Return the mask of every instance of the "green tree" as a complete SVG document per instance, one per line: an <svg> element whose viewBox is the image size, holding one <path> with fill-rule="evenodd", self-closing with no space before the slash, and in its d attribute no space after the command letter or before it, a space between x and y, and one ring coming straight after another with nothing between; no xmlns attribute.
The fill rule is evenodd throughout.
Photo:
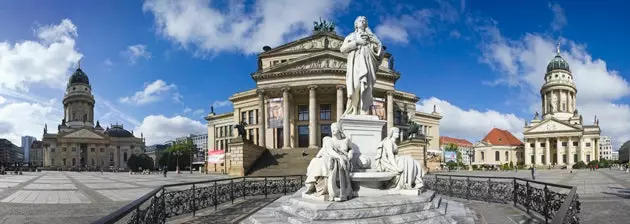
<svg viewBox="0 0 630 224"><path fill-rule="evenodd" d="M137 154L133 154L128 158L127 163L127 167L132 170L135 171L140 171L140 168L145 169L153 170L154 168L154 162L152 158L145 154L141 154L135 155Z"/></svg>
<svg viewBox="0 0 630 224"><path fill-rule="evenodd" d="M185 140L187 141L177 142L175 143L166 149L166 150L169 154L170 155L166 155L172 160L173 158L175 161L175 167L178 172L180 169L180 165L186 166L190 166L190 159L191 153L193 153L196 147L195 146L190 139ZM170 167L170 161L169 163L169 169ZM192 173L192 168L191 171Z"/></svg>

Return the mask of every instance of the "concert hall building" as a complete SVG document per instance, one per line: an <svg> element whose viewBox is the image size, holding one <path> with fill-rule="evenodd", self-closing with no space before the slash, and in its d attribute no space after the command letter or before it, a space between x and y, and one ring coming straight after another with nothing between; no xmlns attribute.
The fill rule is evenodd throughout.
<svg viewBox="0 0 630 224"><path fill-rule="evenodd" d="M273 48L265 46L258 56L258 69L251 74L252 79L256 84L256 88L233 94L229 99L233 104L233 112L218 114L212 112L205 118L208 122L208 150L228 150L228 144L237 134L233 127L241 121L246 121L246 138L251 140L257 145L272 149L320 148L322 138L331 134L330 124L338 120L345 110L347 98L345 85L346 73L346 56L339 51L344 38L333 31L314 31L313 35ZM420 100L416 95L395 89L395 85L402 75L395 70L393 55L386 53L377 73L377 81L373 91L375 104L371 112L388 123L384 128L399 127L402 133L401 139L406 138L405 134L409 128L408 121L414 121L421 125L420 130L428 137L427 149L439 149L439 122L442 116L435 111L416 111L416 103Z"/></svg>

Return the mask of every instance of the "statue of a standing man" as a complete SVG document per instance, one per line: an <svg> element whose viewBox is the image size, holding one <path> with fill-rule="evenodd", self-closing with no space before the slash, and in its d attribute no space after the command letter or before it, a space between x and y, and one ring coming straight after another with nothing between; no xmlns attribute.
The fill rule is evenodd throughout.
<svg viewBox="0 0 630 224"><path fill-rule="evenodd" d="M347 108L343 115L368 115L373 102L373 98L372 91L376 81L376 73L380 64L384 54L384 50L380 41L372 32L368 26L367 18L363 16L360 16L355 19L354 26L354 32L349 34L345 39L340 49L342 53L347 54L347 66L346 81L348 102L347 103Z"/></svg>

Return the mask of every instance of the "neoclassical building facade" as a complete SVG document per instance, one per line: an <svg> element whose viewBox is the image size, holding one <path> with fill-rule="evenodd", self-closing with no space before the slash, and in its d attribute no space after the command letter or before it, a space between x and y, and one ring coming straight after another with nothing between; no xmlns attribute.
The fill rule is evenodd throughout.
<svg viewBox="0 0 630 224"><path fill-rule="evenodd" d="M561 165L571 165L578 161L589 162L593 160L599 160L599 141L601 131L596 117L591 125L586 125L576 106L577 90L568 62L560 54L559 47L557 54L548 64L544 78L545 82L540 91L542 116L537 112L531 122L525 124L524 131L524 161L526 165L546 166Z"/></svg>
<svg viewBox="0 0 630 224"><path fill-rule="evenodd" d="M145 145L143 137L139 138L135 137L133 133L124 129L123 125L113 125L105 129L100 125L99 121L94 122L94 108L95 102L88 76L78 67L69 79L63 101L64 116L57 128L57 133L49 133L46 124L44 128L42 141L43 149L43 167L69 169L73 168L110 169L127 168L127 159L133 154L143 153Z"/></svg>
<svg viewBox="0 0 630 224"><path fill-rule="evenodd" d="M228 150L228 144L235 135L234 125L244 121L248 124L246 128L246 136L256 144L271 149L310 148L320 147L322 138L331 134L330 125L338 120L345 110L347 98L345 90L346 56L338 51L344 38L334 32L315 32L310 36L273 48L267 46L263 48L264 52L258 55L258 69L250 75L257 85L254 89L236 93L229 98L233 105L233 112L216 114L212 111L206 118L208 122L208 150ZM419 99L416 95L395 89L395 83L402 76L395 70L393 55L386 53L377 73L377 79L373 93L376 101L371 113L388 122L384 128L398 127L405 133L409 128L408 121L414 121L421 125L420 129L428 138L428 148L439 149L439 122L441 115L435 111L427 112L416 111L416 104ZM403 133L401 139L406 137Z"/></svg>

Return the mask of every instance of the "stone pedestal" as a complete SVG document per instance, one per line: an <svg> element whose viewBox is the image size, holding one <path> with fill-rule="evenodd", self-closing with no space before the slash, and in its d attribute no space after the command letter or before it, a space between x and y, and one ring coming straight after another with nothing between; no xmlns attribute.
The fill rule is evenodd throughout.
<svg viewBox="0 0 630 224"><path fill-rule="evenodd" d="M355 163L359 156L360 155L371 159L375 157L377 148L383 137L383 127L386 123L386 121L379 120L377 116L369 115L346 115L341 118L339 122L343 129L344 134L352 140L352 148L354 153Z"/></svg>

